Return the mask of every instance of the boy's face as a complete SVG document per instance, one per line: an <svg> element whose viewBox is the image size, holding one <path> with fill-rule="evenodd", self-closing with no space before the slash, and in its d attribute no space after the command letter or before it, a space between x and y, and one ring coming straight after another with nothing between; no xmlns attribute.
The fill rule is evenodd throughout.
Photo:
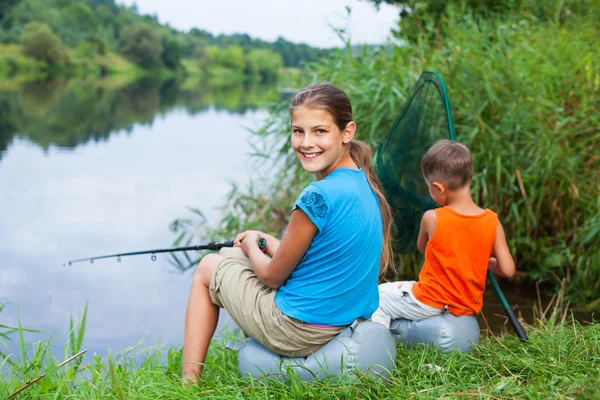
<svg viewBox="0 0 600 400"><path fill-rule="evenodd" d="M430 177L431 181L427 178L424 179L429 189L429 193L432 199L439 205L443 207L447 204L447 189L445 185L440 181L434 179L436 178L431 178Z"/></svg>

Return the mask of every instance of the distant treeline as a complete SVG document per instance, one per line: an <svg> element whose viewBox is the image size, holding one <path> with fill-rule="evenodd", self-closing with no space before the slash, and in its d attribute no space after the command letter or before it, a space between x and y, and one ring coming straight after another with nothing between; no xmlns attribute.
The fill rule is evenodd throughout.
<svg viewBox="0 0 600 400"><path fill-rule="evenodd" d="M216 36L196 28L186 33L159 23L156 16L140 15L136 7L117 5L114 0L1 0L0 5L0 43L22 45L22 55L42 62L49 70L62 71L104 57L109 53L118 53L137 66L145 70L165 69L176 72L183 70L184 60L192 62L194 72L205 73L215 68L244 75L255 81L271 81L275 79L281 67L299 67L302 63L315 61L327 55L327 50L315 48L304 44L295 44L280 38L272 43L252 38L245 34L223 35ZM18 69L21 60L8 60L4 69ZM108 63L117 63L113 56Z"/></svg>

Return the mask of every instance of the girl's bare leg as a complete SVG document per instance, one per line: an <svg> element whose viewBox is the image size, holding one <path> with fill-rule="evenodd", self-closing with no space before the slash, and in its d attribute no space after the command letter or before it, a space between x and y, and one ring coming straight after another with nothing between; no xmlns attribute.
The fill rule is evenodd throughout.
<svg viewBox="0 0 600 400"><path fill-rule="evenodd" d="M182 374L184 381L188 380L192 382L196 382L198 377L201 373L209 345L217 325L219 313L219 307L213 304L210 298L209 291L210 278L213 265L222 257L216 254L207 254L200 262L194 274L187 305L184 333L183 362L183 367Z"/></svg>

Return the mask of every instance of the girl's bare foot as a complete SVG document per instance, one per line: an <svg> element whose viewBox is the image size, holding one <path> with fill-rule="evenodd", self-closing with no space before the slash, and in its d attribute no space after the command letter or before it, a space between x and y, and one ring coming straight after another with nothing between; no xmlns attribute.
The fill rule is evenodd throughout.
<svg viewBox="0 0 600 400"><path fill-rule="evenodd" d="M197 376L193 374L187 374L182 377L182 385L185 386L192 386L197 385L198 381L198 376Z"/></svg>

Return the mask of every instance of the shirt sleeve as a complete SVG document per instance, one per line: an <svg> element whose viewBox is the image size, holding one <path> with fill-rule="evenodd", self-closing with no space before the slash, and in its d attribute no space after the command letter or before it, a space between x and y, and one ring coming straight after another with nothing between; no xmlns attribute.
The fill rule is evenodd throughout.
<svg viewBox="0 0 600 400"><path fill-rule="evenodd" d="M302 209L308 216L321 233L325 229L330 212L330 207L326 197L321 190L316 185L312 184L303 190L303 191L298 197L292 209L292 212L298 208Z"/></svg>

